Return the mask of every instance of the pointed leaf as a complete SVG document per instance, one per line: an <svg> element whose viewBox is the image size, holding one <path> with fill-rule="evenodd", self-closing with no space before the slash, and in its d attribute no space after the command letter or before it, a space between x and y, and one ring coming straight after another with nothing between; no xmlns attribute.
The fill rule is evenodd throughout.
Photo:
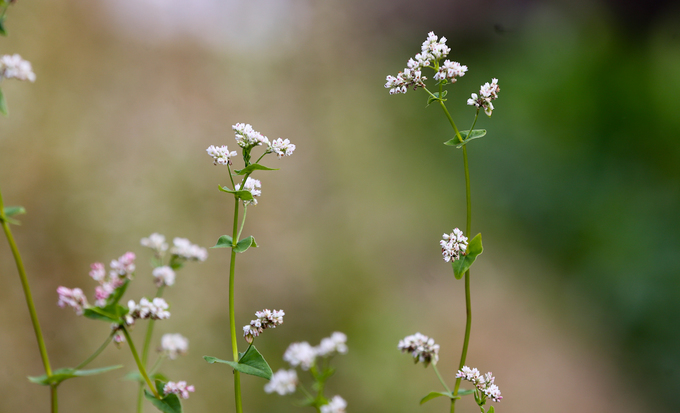
<svg viewBox="0 0 680 413"><path fill-rule="evenodd" d="M1 87L0 90L0 113L1 113L6 116L8 115L8 110L6 101L3 93Z"/></svg>
<svg viewBox="0 0 680 413"><path fill-rule="evenodd" d="M4 212L5 216L9 217L20 214L25 214L26 212L25 208L21 206L9 206L11 207L6 207L4 208Z"/></svg>
<svg viewBox="0 0 680 413"><path fill-rule="evenodd" d="M458 396L463 396L467 395L474 394L475 390L465 389L460 389L458 393Z"/></svg>
<svg viewBox="0 0 680 413"><path fill-rule="evenodd" d="M218 187L220 191L234 194L237 198L244 200L252 200L254 199L251 192L246 190L241 190L235 191L230 189L226 187L222 187L218 185Z"/></svg>
<svg viewBox="0 0 680 413"><path fill-rule="evenodd" d="M124 294L130 282L130 279L126 279L124 283L120 287L116 288L112 294L107 298L106 305L103 310L107 312L112 312L117 314L121 316L127 314L128 310L126 309L121 310L117 304L120 300Z"/></svg>
<svg viewBox="0 0 680 413"><path fill-rule="evenodd" d="M55 370L49 378L45 375L32 377L28 377L29 381L38 384L45 385L58 384L63 381L75 377L80 377L100 374L124 367L121 365L114 366L111 366L93 369L83 370L77 370L70 368L63 368Z"/></svg>
<svg viewBox="0 0 680 413"><path fill-rule="evenodd" d="M209 248L232 248L233 246L233 241L232 237L227 235L220 236L215 246Z"/></svg>
<svg viewBox="0 0 680 413"><path fill-rule="evenodd" d="M4 29L4 25L5 17L1 17L3 18L0 18L0 35L5 36L7 36L7 33L5 27Z"/></svg>
<svg viewBox="0 0 680 413"><path fill-rule="evenodd" d="M264 170L269 171L273 170L277 170L279 169L269 168L259 164L252 164L240 170L235 170L236 174L239 175L251 174L253 171L258 170Z"/></svg>
<svg viewBox="0 0 680 413"><path fill-rule="evenodd" d="M180 401L176 394L170 394L159 400L151 393L145 389L144 394L145 398L151 402L154 406L164 413L182 413L182 409Z"/></svg>
<svg viewBox="0 0 680 413"><path fill-rule="evenodd" d="M239 241L234 249L235 252L240 253L245 252L248 248L253 247L257 247L257 245L253 237L249 235L249 237L243 239Z"/></svg>
<svg viewBox="0 0 680 413"><path fill-rule="evenodd" d="M125 321L121 317L127 314L128 310L121 306L117 304L113 304L104 308L94 307L86 308L83 313L85 317L97 320L101 320L112 323L121 324Z"/></svg>
<svg viewBox="0 0 680 413"><path fill-rule="evenodd" d="M447 397L451 399L457 399L461 397L457 396L453 396L453 394L448 392L437 392L433 391L421 399L420 404L421 405L435 398L443 396Z"/></svg>
<svg viewBox="0 0 680 413"><path fill-rule="evenodd" d="M436 92L432 94L435 96L429 96L427 101L427 105L428 107L431 103L439 100L439 92ZM442 99L445 98L448 92L449 91L444 90L441 96Z"/></svg>
<svg viewBox="0 0 680 413"><path fill-rule="evenodd" d="M464 145L473 140L478 139L486 135L487 131L483 129L474 130L470 131L471 130L460 131L461 138L464 140L461 143L457 136L443 143L448 146L455 146L456 148L460 148Z"/></svg>
<svg viewBox="0 0 680 413"><path fill-rule="evenodd" d="M490 406L488 411L486 412L489 413L494 413L495 411L494 406Z"/></svg>
<svg viewBox="0 0 680 413"><path fill-rule="evenodd" d="M461 279L465 272L469 270L470 266L475 262L477 256L483 252L482 239L481 234L477 234L468 244L467 252L466 255L460 257L459 259L452 262L452 266L454 271L454 275L457 279Z"/></svg>
<svg viewBox="0 0 680 413"><path fill-rule="evenodd" d="M223 360L214 357L204 356L204 359L209 363L220 363L227 364L239 372L264 378L269 380L272 375L272 370L263 357L255 347L255 346L251 344L246 351L240 358L238 362Z"/></svg>

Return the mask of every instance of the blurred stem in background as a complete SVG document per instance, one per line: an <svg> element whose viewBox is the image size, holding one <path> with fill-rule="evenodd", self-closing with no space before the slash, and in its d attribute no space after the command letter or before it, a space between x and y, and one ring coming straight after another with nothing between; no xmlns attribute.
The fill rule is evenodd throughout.
<svg viewBox="0 0 680 413"><path fill-rule="evenodd" d="M13 237L5 211L1 191L0 194L0 221L9 244L15 261L23 289L26 301L39 348L44 367L45 373L49 379L52 375L52 371L43 336L32 296L30 287L20 253ZM58 411L57 384L50 384L51 396L51 412L54 413Z"/></svg>

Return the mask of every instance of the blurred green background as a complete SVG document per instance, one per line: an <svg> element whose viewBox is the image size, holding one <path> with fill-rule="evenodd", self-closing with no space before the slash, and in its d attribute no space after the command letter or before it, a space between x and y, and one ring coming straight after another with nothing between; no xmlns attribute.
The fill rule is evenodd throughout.
<svg viewBox="0 0 680 413"><path fill-rule="evenodd" d="M214 167L205 150L210 144L235 146L231 124L244 121L271 138L286 137L298 146L293 157L265 162L282 170L261 175L263 196L249 212L245 233L254 235L261 247L239 256L237 267L237 323L246 324L257 310L267 307L286 310L285 325L258 338L257 344L274 369L285 367L281 355L291 341L315 343L337 330L348 333L350 354L334 359L338 371L328 386L328 396L343 395L351 412L401 411L442 412L449 406L442 398L418 407L419 398L440 387L432 371L415 365L395 348L399 339L418 330L441 343L440 370L452 384L464 331L463 283L454 279L437 246L442 233L465 225L462 154L441 144L452 135L440 109L426 106L423 91L391 96L383 87L386 75L399 72L431 30L448 38L452 59L467 65L470 72L450 89L448 105L458 123L466 129L474 112L464 102L483 83L497 76L501 90L493 117L478 122L489 134L469 146L473 199L473 232L484 234L485 252L473 270L473 329L468 364L494 373L505 398L497 407L503 412L680 411L680 383L680 115L680 9L669 2L577 2L301 1L59 1L19 1L9 11L0 54L18 53L34 64L36 84L2 81L11 116L0 120L0 185L7 205L24 205L28 212L14 230L25 261L54 367L75 366L105 339L109 327L57 307L57 286L80 287L90 294L96 284L87 276L90 262L107 262L129 250L138 254L137 280L127 297L153 294L148 255L138 241L154 231L209 246L230 228L233 201L215 187L228 181L224 168ZM207 365L201 355L229 358L227 302L228 251L211 249L207 263L187 266L165 295L172 306L172 319L157 324L157 333L180 332L190 339L190 354L165 366L171 378L195 384L197 391L184 404L187 412L233 411L231 372L224 366ZM48 390L28 383L25 376L42 374L42 368L10 250L4 240L0 245L0 412L48 411ZM134 366L128 350L110 347L91 367L123 363L126 370L64 383L59 390L62 412L133 412L137 386L118 379ZM243 378L246 411L306 411L292 405L293 398L264 394L261 378ZM477 412L471 399L459 403L460 412ZM132 332L140 341L143 328Z"/></svg>

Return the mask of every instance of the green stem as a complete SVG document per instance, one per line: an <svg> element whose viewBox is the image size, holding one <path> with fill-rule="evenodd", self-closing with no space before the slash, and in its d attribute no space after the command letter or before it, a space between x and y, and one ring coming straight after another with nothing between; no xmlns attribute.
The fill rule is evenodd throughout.
<svg viewBox="0 0 680 413"><path fill-rule="evenodd" d="M155 324L155 320L149 320L146 333L145 338L141 359L145 368L147 366L148 354L154 326ZM137 413L143 413L143 402L144 398L143 395L144 383L140 382L138 391L137 406ZM165 284L158 288L155 298L157 298L162 296L164 290Z"/></svg>
<svg viewBox="0 0 680 413"><path fill-rule="evenodd" d="M244 205L244 209L242 223L237 236L237 237L233 239L238 242L239 239L240 241L241 234L244 227L247 213L247 206Z"/></svg>
<svg viewBox="0 0 680 413"><path fill-rule="evenodd" d="M433 362L432 364L433 368L440 382L449 394L451 391L446 384L439 372L435 364Z"/></svg>
<svg viewBox="0 0 680 413"><path fill-rule="evenodd" d="M89 357L75 368L75 370L79 370L83 368L96 358L110 343L113 338L114 334L115 336L115 331L112 331L111 333L100 347Z"/></svg>
<svg viewBox="0 0 680 413"><path fill-rule="evenodd" d="M234 249L237 243L238 229L239 198L235 197L234 218L233 225L232 238L233 240L230 265L229 286L229 314L232 349L234 361L238 362L238 349L236 332L235 319L234 290L235 267L236 253ZM234 388L236 409L237 413L242 413L242 406L240 382L240 374L238 371L234 371Z"/></svg>
<svg viewBox="0 0 680 413"><path fill-rule="evenodd" d="M5 216L2 196L0 192L0 221L9 244L15 261L20 278L29 312L34 331L43 363L45 372L48 377L52 377L52 372L44 340L38 318L30 287L21 256ZM57 385L51 385L51 397L52 413L58 412L57 397Z"/></svg>
<svg viewBox="0 0 680 413"><path fill-rule="evenodd" d="M58 384L53 384L50 386L51 398L51 412L54 413L58 412L58 396L57 392Z"/></svg>
<svg viewBox="0 0 680 413"><path fill-rule="evenodd" d="M126 328L127 327L122 326L121 329L125 336L131 351L140 373L146 382L154 396L159 399L161 399L161 397L158 393L155 387L148 376L134 345L130 335Z"/></svg>

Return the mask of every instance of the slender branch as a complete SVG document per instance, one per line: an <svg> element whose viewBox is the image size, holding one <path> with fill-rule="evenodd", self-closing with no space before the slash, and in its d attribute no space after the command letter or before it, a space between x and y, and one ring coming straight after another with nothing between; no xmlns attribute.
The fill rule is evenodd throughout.
<svg viewBox="0 0 680 413"><path fill-rule="evenodd" d="M83 368L100 355L102 351L109 345L115 334L115 331L112 331L111 333L100 347L89 357L75 368L75 370L79 370Z"/></svg>
<svg viewBox="0 0 680 413"><path fill-rule="evenodd" d="M440 382L449 394L451 391L447 385L446 384L439 372L435 364L433 362L432 364L433 368Z"/></svg>
<svg viewBox="0 0 680 413"><path fill-rule="evenodd" d="M237 237L233 239L236 241L240 240L242 231L244 227L247 213L247 206L244 205L244 209L242 223L240 229L239 229Z"/></svg>
<svg viewBox="0 0 680 413"><path fill-rule="evenodd" d="M153 330L155 324L155 320L149 320L148 324L141 358L143 366L146 368L147 364L148 356ZM137 413L143 413L143 402L144 398L143 396L144 382L140 382L138 391L137 406ZM157 290L155 297L158 298L162 296L164 289L165 285L161 285Z"/></svg>
<svg viewBox="0 0 680 413"><path fill-rule="evenodd" d="M146 370L141 361L135 347L130 335L125 326L121 326L121 330L122 330L125 336L131 351L134 359L138 367L140 373L156 398L161 399L161 397L152 383L146 372Z"/></svg>
<svg viewBox="0 0 680 413"><path fill-rule="evenodd" d="M238 348L235 324L234 284L236 253L234 249L237 242L238 230L239 198L235 196L234 219L233 224L232 239L233 239L230 265L229 286L229 309L230 331L232 345L232 349L234 361L238 362ZM238 371L234 371L234 388L236 409L237 413L242 413L242 405L240 383L240 374Z"/></svg>

